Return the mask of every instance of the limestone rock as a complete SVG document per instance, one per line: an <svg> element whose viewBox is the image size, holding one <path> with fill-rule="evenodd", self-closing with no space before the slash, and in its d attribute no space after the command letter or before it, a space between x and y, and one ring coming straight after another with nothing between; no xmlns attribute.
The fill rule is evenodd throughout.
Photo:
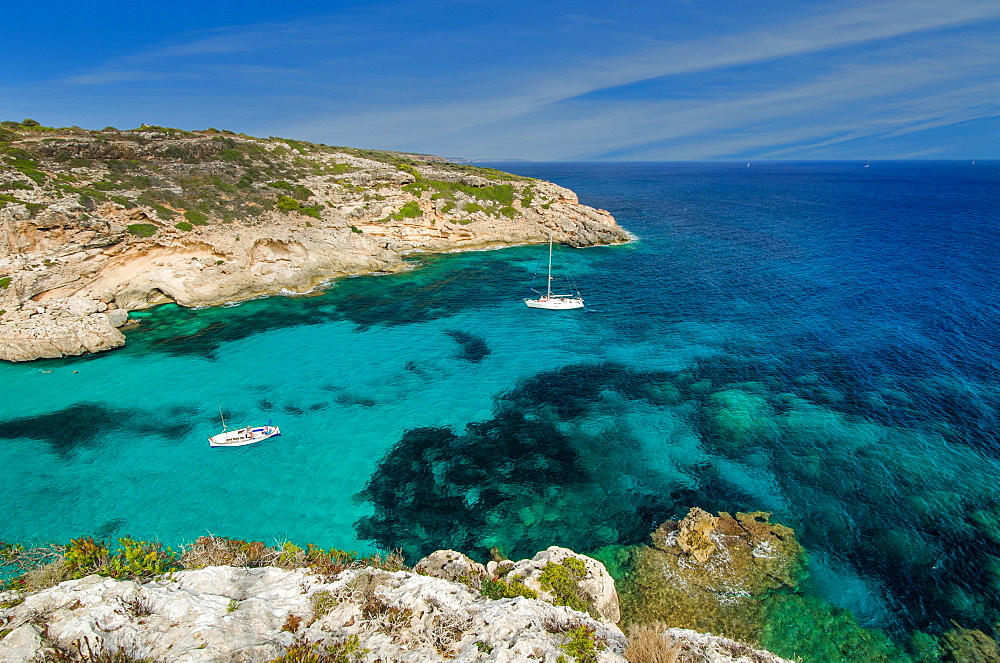
<svg viewBox="0 0 1000 663"><path fill-rule="evenodd" d="M792 663L764 650L756 649L746 644L722 637L698 632L689 629L669 628L664 631L663 635L666 640L679 654L678 660L684 660L684 654L696 655L698 660L707 663Z"/></svg>
<svg viewBox="0 0 1000 663"><path fill-rule="evenodd" d="M538 592L541 599L552 602L558 602L554 588L543 583L543 574L549 565L563 565L567 559L576 560L584 571L575 583L578 592L592 610L592 614L605 623L616 624L620 621L621 616L618 596L614 581L602 563L594 559L557 546L552 546L545 550L538 552L532 559L516 561L505 577L506 580L520 580L526 586Z"/></svg>
<svg viewBox="0 0 1000 663"><path fill-rule="evenodd" d="M46 301L44 306L32 306L10 314L8 322L0 323L0 359L11 361L23 361L40 358L48 358L97 352L123 346L126 338L112 323L112 319L119 319L123 312L120 308L112 311L112 315L99 311L102 303L96 300L81 298Z"/></svg>
<svg viewBox="0 0 1000 663"><path fill-rule="evenodd" d="M624 663L625 638L619 629L568 609L530 598L487 600L465 585L405 571L388 572L370 568L345 570L329 582L303 569L210 567L140 584L95 576L66 582L28 596L20 606L0 610L0 619L10 631L0 642L0 661L28 661L44 646L68 648L85 637L91 648L180 663L232 660L268 660L278 657L298 638L308 642L334 643L354 635L364 650L363 661L486 661L509 662L535 660L556 663L568 639L567 632L582 626L591 630L602 645L595 655L598 663ZM44 622L44 631L34 627Z"/></svg>
<svg viewBox="0 0 1000 663"><path fill-rule="evenodd" d="M467 582L479 579L488 576L485 567L463 554L452 550L439 550L420 560L414 567L415 572L434 577L452 581Z"/></svg>
<svg viewBox="0 0 1000 663"><path fill-rule="evenodd" d="M691 509L689 513L679 524L676 538L678 547L685 553L691 555L700 564L705 564L716 549L716 545L709 536L715 530L718 518L696 507Z"/></svg>
<svg viewBox="0 0 1000 663"><path fill-rule="evenodd" d="M31 660L43 646L40 629L36 625L28 623L15 628L0 641L0 663L21 663Z"/></svg>

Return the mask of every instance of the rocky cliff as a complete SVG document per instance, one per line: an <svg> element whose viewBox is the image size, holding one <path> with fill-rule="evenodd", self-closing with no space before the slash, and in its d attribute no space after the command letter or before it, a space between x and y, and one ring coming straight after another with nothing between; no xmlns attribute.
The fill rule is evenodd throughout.
<svg viewBox="0 0 1000 663"><path fill-rule="evenodd" d="M581 205L573 192L552 183L444 161L440 158L327 146L275 138L263 139L217 131L191 132L147 126L131 131L45 128L29 121L0 123L0 359L16 361L90 352L121 346L125 339L117 328L128 318L126 312L172 301L184 306L207 306L285 292L304 292L328 280L355 274L404 270L407 252L473 249L554 240L577 247L628 241L628 235L607 212Z"/></svg>
<svg viewBox="0 0 1000 663"><path fill-rule="evenodd" d="M615 623L617 607L613 581L599 562L564 549L550 548L530 560L501 563L503 577L524 579L525 587L545 568L575 560L582 573L575 585L610 612L590 613L554 603L555 595L499 597L496 588L482 584L497 581L480 565L453 551L440 551L419 562L414 571L351 567L327 575L310 568L216 566L179 572L142 583L92 575L28 594L0 593L0 625L0 663L40 660L174 661L187 663L215 661L313 661L317 662L446 661L636 663L709 661L713 663L787 663L774 655L728 639L662 626L647 627L627 638Z"/></svg>

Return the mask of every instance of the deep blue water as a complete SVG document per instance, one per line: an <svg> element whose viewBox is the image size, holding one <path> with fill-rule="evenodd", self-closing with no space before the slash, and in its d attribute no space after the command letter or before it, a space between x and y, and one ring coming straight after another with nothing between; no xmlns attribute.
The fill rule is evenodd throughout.
<svg viewBox="0 0 1000 663"><path fill-rule="evenodd" d="M61 540L87 533L157 537L176 546L205 533L359 549L402 547L410 558L447 546L482 556L494 545L515 558L556 543L591 552L605 545L640 542L657 524L696 505L712 511L766 510L795 529L811 556L807 590L854 612L864 624L894 629L984 627L1000 621L1000 279L1000 164L947 162L827 163L504 164L500 168L570 186L585 203L610 210L639 240L627 246L556 250L557 275L581 288L588 308L569 312L530 311L521 302L545 253L543 246L422 258L419 269L395 276L347 279L314 297L261 299L234 307L194 311L168 306L143 314L125 349L87 358L0 366L0 464L7 487L0 495L0 540ZM275 420L284 437L242 449L210 450L204 438L217 431L217 403L235 424Z"/></svg>

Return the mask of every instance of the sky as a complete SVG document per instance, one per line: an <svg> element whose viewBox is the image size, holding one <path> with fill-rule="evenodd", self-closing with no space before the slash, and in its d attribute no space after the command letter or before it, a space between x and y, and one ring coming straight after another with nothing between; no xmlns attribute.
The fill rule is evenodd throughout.
<svg viewBox="0 0 1000 663"><path fill-rule="evenodd" d="M787 0L595 0L513 2L452 0L350 2L226 0L173 2L55 0L42 4L11 2L3 9L0 63L0 119L32 118L48 126L135 128L144 123L194 130L212 127L258 136L278 136L336 145L420 152L473 160L638 161L799 159L1000 159L1000 3L996 0Z"/></svg>

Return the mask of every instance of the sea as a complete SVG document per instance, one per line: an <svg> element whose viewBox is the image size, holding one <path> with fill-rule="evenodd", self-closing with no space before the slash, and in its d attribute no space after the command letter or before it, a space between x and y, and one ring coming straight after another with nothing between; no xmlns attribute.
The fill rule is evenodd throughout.
<svg viewBox="0 0 1000 663"><path fill-rule="evenodd" d="M583 203L610 211L636 239L622 246L553 249L554 287L584 296L584 310L529 310L521 300L544 286L547 246L535 245L480 252L410 255L411 271L339 280L304 296L279 296L197 311L169 305L133 314L125 348L92 356L0 365L0 541L61 542L84 535L156 539L176 550L205 534L276 543L291 541L368 553L401 549L410 563L435 549L452 548L486 560L492 547L517 560L553 544L588 553L643 542L659 524L696 506L715 512L763 511L794 530L810 556L802 591L853 615L861 625L894 633L992 627L1000 616L1000 162L842 162L506 163L495 167L571 187ZM252 446L212 450L206 439L221 430L220 411L229 426L274 423L283 435Z"/></svg>

